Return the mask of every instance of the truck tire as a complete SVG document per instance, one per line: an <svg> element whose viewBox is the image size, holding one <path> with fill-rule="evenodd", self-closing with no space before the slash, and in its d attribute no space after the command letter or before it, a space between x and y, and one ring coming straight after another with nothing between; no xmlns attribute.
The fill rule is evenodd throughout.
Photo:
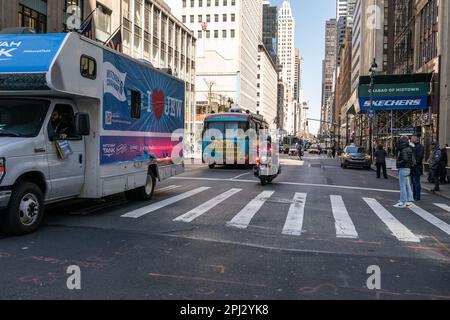
<svg viewBox="0 0 450 320"><path fill-rule="evenodd" d="M9 205L5 212L1 216L1 223L3 231L8 235L13 236L18 236L33 232L38 229L42 221L44 214L44 198L41 189L33 183L25 182L16 186L13 190Z"/></svg>
<svg viewBox="0 0 450 320"><path fill-rule="evenodd" d="M142 187L132 190L126 191L125 193L126 197L130 200L145 201L151 200L153 196L154 191L156 182L156 179L151 169L149 172L147 176L146 185Z"/></svg>

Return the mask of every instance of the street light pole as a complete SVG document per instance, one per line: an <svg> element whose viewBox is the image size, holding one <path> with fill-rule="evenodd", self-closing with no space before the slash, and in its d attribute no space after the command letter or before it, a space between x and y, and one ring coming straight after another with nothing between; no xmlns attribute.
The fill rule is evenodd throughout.
<svg viewBox="0 0 450 320"><path fill-rule="evenodd" d="M369 146L371 158L372 163L373 161L374 154L373 151L373 120L374 116L373 105L373 101L374 81L375 71L377 67L376 60L374 57L374 59L370 69L370 80L371 78L370 87L370 107L368 115L369 123Z"/></svg>

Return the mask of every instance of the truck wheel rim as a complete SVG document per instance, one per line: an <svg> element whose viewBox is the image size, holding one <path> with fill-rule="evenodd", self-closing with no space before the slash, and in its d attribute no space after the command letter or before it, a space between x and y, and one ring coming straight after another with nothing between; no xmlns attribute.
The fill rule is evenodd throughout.
<svg viewBox="0 0 450 320"><path fill-rule="evenodd" d="M21 223L25 226L30 226L34 224L38 217L39 211L39 203L37 197L33 194L30 193L23 196L19 206L19 215Z"/></svg>
<svg viewBox="0 0 450 320"><path fill-rule="evenodd" d="M151 194L153 185L153 181L151 176L147 176L147 179L145 189L146 194L149 195Z"/></svg>

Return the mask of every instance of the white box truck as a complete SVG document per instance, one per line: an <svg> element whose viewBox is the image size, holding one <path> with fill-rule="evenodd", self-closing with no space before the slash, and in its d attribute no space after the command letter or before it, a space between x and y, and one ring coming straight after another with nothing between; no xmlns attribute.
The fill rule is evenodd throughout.
<svg viewBox="0 0 450 320"><path fill-rule="evenodd" d="M149 200L152 196L156 181L165 179L183 172L184 164L182 157L184 120L185 88L184 82L154 68L150 65L133 59L74 33L61 34L46 34L0 35L0 225L7 234L19 235L35 231L42 221L45 205L73 198L101 198L114 194L125 192L128 197L139 200Z"/></svg>

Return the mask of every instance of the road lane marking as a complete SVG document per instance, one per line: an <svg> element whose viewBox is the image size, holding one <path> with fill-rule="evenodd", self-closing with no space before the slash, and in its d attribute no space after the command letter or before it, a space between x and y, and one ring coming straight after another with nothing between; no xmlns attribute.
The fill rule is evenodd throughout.
<svg viewBox="0 0 450 320"><path fill-rule="evenodd" d="M288 214L282 233L285 235L300 236L302 232L303 225L304 211L306 202L307 194L305 193L296 193L293 200L294 201L291 205Z"/></svg>
<svg viewBox="0 0 450 320"><path fill-rule="evenodd" d="M358 234L351 219L341 196L330 195L331 202L333 215L335 220L336 236L339 238L349 238L354 239L358 238Z"/></svg>
<svg viewBox="0 0 450 320"><path fill-rule="evenodd" d="M244 173L237 176L231 179L233 180L238 179L246 175L249 175L251 173L249 172L245 173Z"/></svg>
<svg viewBox="0 0 450 320"><path fill-rule="evenodd" d="M130 212L121 216L125 218L139 218L147 214L151 213L164 207L168 206L185 199L210 189L210 187L201 187L176 196L147 206Z"/></svg>
<svg viewBox="0 0 450 320"><path fill-rule="evenodd" d="M380 204L377 200L369 198L363 198L364 200L374 212L382 221L389 229L397 239L403 242L411 242L420 243L420 239L415 235L405 226L390 213Z"/></svg>
<svg viewBox="0 0 450 320"><path fill-rule="evenodd" d="M273 195L274 191L264 191L255 198L245 207L230 221L226 224L229 226L241 229L246 229L250 223L255 214L259 211L266 201Z"/></svg>
<svg viewBox="0 0 450 320"><path fill-rule="evenodd" d="M370 188L356 187L335 185L315 184L300 183L290 182L284 182L276 181L276 185L300 186L310 187L327 188L344 189L348 190L371 191L389 193L397 193L395 194L401 193L397 190L377 189ZM209 181L214 182L221 181L234 182L247 183L258 184L261 182L257 180L230 179L210 178L186 177L173 177L169 179L180 180L186 180Z"/></svg>
<svg viewBox="0 0 450 320"><path fill-rule="evenodd" d="M181 187L176 185L175 185L171 185L160 189L157 189L155 192L155 194L157 194L167 191L173 190Z"/></svg>
<svg viewBox="0 0 450 320"><path fill-rule="evenodd" d="M425 220L443 231L448 235L450 235L450 225L439 219L430 213L416 205L412 205L410 208L411 210Z"/></svg>
<svg viewBox="0 0 450 320"><path fill-rule="evenodd" d="M435 203L434 205L448 212L450 212L450 208L449 206L445 204Z"/></svg>
<svg viewBox="0 0 450 320"><path fill-rule="evenodd" d="M235 194L243 190L241 189L230 189L224 193L204 203L192 210L174 219L173 221L184 222L190 223L191 222L215 207Z"/></svg>

